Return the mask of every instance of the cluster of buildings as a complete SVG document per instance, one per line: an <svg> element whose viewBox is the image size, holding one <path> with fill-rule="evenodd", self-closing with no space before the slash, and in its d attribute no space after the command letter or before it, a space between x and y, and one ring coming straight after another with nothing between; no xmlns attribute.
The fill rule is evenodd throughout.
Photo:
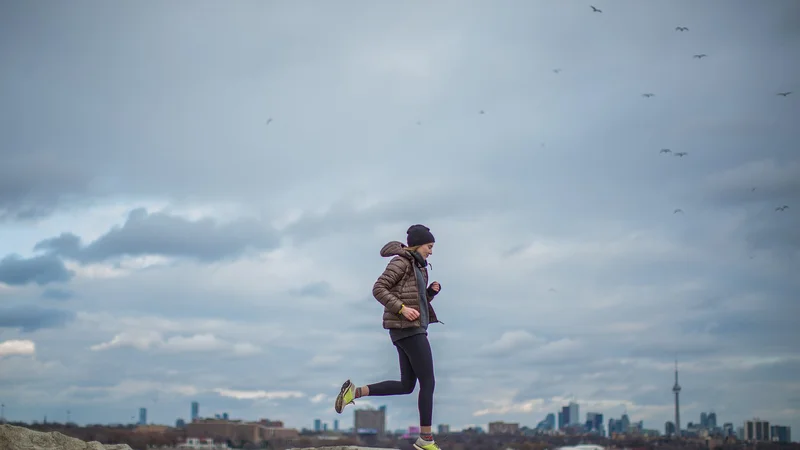
<svg viewBox="0 0 800 450"><path fill-rule="evenodd" d="M773 442L786 443L791 442L791 430L790 426L772 425L767 421L756 418L744 421L743 425L736 427L730 421L719 426L714 412L707 413L702 412L699 423L688 422L685 430L681 430L680 435L686 437L698 437L702 438L713 437L720 437L724 438L733 437L739 440L754 442ZM665 434L669 436L678 434L675 423L668 421L665 425Z"/></svg>
<svg viewBox="0 0 800 450"><path fill-rule="evenodd" d="M568 405L563 406L557 417L553 414L549 414L532 429L525 430L534 434L554 434L587 435L608 436L632 434L639 434L647 436L659 435L658 431L645 429L642 421L632 423L629 417L625 412L619 419L609 418L606 430L603 413L595 412L587 412L584 420L580 419L578 404L570 401Z"/></svg>
<svg viewBox="0 0 800 450"><path fill-rule="evenodd" d="M299 436L298 430L284 427L282 422L264 419L254 422L216 418L202 418L189 423L185 426L187 436L195 438L221 440L239 443L258 443L275 439L291 439Z"/></svg>
<svg viewBox="0 0 800 450"><path fill-rule="evenodd" d="M769 423L758 418L745 421L743 425L735 430L732 423L726 423L721 427L717 427L717 417L715 412L707 413L703 412L700 416L700 424L688 423L685 431L680 427L680 403L679 399L681 388L678 381L678 366L676 360L675 367L675 381L672 391L674 395L674 422L665 422L665 434L669 436L682 437L721 437L726 438L731 437L750 442L767 442L771 441L785 443L791 442L791 432L789 426L776 426L770 427Z"/></svg>
<svg viewBox="0 0 800 450"><path fill-rule="evenodd" d="M645 429L643 421L632 422L626 412L619 418L610 418L605 429L603 413L587 412L584 420L580 419L578 404L572 401L562 407L557 415L550 413L532 429L525 427L520 428L516 423L493 422L489 424L489 434L555 434L607 436L611 438L626 436L658 437L662 435L659 429ZM681 388L678 382L678 369L676 361L675 372L675 382L672 388L675 398L675 420L664 423L664 436L674 438L735 438L742 441L755 442L773 442L786 443L791 442L791 430L789 426L772 425L768 422L757 418L744 421L743 425L735 428L731 422L718 426L716 412L701 412L699 423L688 422L685 428L680 428L680 394Z"/></svg>
<svg viewBox="0 0 800 450"><path fill-rule="evenodd" d="M613 438L629 436L655 437L662 436L659 430L645 428L643 421L632 422L626 412L618 418L609 418L606 426L603 413L589 411L581 421L579 404L571 401L556 414L550 413L533 428L520 427L518 423L492 422L488 424L488 433L493 435L540 434L591 435ZM730 422L718 426L716 412L701 413L699 423L688 422L684 429L680 424L680 386L678 382L678 367L675 363L675 382L672 389L675 399L675 419L664 424L664 436L674 438L731 438L751 442L791 442L791 429L787 426L775 425L758 418L745 421L742 426L736 427ZM254 422L230 420L226 412L213 418L200 418L198 402L192 402L190 423L186 423L181 419L176 420L176 427L186 429L186 435L195 438L258 442L271 439L289 439L299 436L298 430L284 427L282 422L264 419ZM318 434L332 432L336 434L345 433L358 436L362 441L369 442L390 435L407 437L417 435L419 427L387 431L386 420L386 405L376 408L368 407L354 410L354 427L340 431L339 420L333 420L331 429L320 419L315 419L313 433ZM147 426L147 408L141 408L139 414L139 426ZM440 424L437 430L438 434L450 434L450 425ZM479 426L464 431L468 433L484 433ZM303 429L303 433L313 431Z"/></svg>
<svg viewBox="0 0 800 450"><path fill-rule="evenodd" d="M320 419L314 419L314 431L319 433L320 432L325 432L329 431L327 423L323 423ZM339 425L339 421L337 418L333 423L332 431L336 432L340 432Z"/></svg>
<svg viewBox="0 0 800 450"><path fill-rule="evenodd" d="M357 435L361 441L367 444L374 442L383 437L390 435L406 438L415 436L419 434L419 427L415 426L410 426L404 429L388 430L386 421L387 413L386 404L377 408L365 407L354 410L354 427L344 430L339 429L339 420L334 420L332 429L328 428L328 424L319 419L314 419L314 427L313 431L316 433L325 433L331 431L335 433L344 433ZM437 434L450 434L450 426L447 424L439 424L437 427Z"/></svg>
<svg viewBox="0 0 800 450"><path fill-rule="evenodd" d="M187 443L215 442L258 443L275 439L291 439L299 436L298 430L284 427L283 422L266 419L256 421L230 420L228 413L217 414L212 418L204 418L199 415L199 402L191 402L191 409L190 422L186 423L182 418L176 420L176 428L184 429L188 438ZM147 426L147 408L140 408L139 419L139 427L149 429L154 426Z"/></svg>
<svg viewBox="0 0 800 450"><path fill-rule="evenodd" d="M571 401L556 414L550 413L532 429L518 424L498 421L488 423L488 435L538 435L545 434L592 435L613 438L623 438L627 436L655 437L662 436L659 430L645 429L643 421L632 422L626 412L618 418L609 418L606 426L603 414L598 412L587 412L584 419L580 419L580 405ZM191 422L185 424L180 418L175 426L186 430L186 435L196 440L224 440L232 442L260 442L273 439L290 439L298 437L301 433L291 428L285 428L283 422L264 419L254 422L231 420L226 413L210 418L199 417L199 403L193 402L191 406ZM691 438L726 438L730 437L749 442L791 442L791 431L789 426L774 425L757 418L745 421L743 425L735 429L731 422L718 425L716 412L701 413L699 423L688 422L687 427L679 432L674 421L669 421L665 423L664 436ZM331 427L320 419L314 419L313 430L302 429L302 433L323 434L327 433L356 435L364 444L369 444L389 435L400 437L412 437L419 433L419 428L414 426L393 431L387 430L387 410L385 405L376 408L367 407L354 410L354 427L341 431L339 420L333 420ZM450 428L446 423L437 426L437 434L450 434ZM146 424L146 409L141 408L139 424ZM470 433L485 433L479 426L464 431Z"/></svg>

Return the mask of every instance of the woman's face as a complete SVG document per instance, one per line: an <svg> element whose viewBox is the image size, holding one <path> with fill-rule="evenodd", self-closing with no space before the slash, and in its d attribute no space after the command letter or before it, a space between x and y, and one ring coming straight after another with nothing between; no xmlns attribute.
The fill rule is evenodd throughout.
<svg viewBox="0 0 800 450"><path fill-rule="evenodd" d="M418 253L425 259L426 259L432 254L433 246L434 248L434 243L430 243L422 245L418 248L417 253Z"/></svg>

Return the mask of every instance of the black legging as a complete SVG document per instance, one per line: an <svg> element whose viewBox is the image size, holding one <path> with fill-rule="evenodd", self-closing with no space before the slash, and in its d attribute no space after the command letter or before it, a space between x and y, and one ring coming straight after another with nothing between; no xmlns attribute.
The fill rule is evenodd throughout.
<svg viewBox="0 0 800 450"><path fill-rule="evenodd" d="M433 397L435 382L432 352L427 336L423 334L417 334L394 342L399 355L401 381L384 381L374 384L368 385L369 396L386 396L412 394L418 378L420 382L420 390L418 398L418 406L420 417L420 426L431 426L432 421Z"/></svg>

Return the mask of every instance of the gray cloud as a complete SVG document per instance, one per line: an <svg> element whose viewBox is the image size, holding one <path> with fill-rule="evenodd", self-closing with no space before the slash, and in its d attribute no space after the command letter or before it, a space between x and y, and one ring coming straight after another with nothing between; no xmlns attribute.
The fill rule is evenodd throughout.
<svg viewBox="0 0 800 450"><path fill-rule="evenodd" d="M295 295L302 296L306 296L325 297L331 294L331 287L329 283L322 281L307 284L298 289L292 290L291 293Z"/></svg>
<svg viewBox="0 0 800 450"><path fill-rule="evenodd" d="M64 289L52 288L47 288L42 293L42 297L44 298L58 300L67 300L73 298L74 294L72 291Z"/></svg>
<svg viewBox="0 0 800 450"><path fill-rule="evenodd" d="M725 171L708 176L703 183L701 194L704 199L721 202L725 205L745 205L762 204L766 206L782 206L777 203L796 200L800 195L800 163L792 162L783 164L773 159L765 159L748 162Z"/></svg>
<svg viewBox="0 0 800 450"><path fill-rule="evenodd" d="M42 255L29 258L23 258L17 255L9 255L0 260L0 282L10 285L24 285L30 283L35 283L39 285L45 285L51 283L64 282L68 281L73 277L74 273L66 268L63 262L57 257L50 255Z"/></svg>
<svg viewBox="0 0 800 450"><path fill-rule="evenodd" d="M10 147L3 151L3 163L0 167L0 222L8 220L20 220L29 221L42 218L49 215L65 202L75 201L74 195L84 191L88 183L88 176L83 168L74 160L63 158L63 153L42 151L34 149ZM13 132L9 130L13 135L21 130Z"/></svg>
<svg viewBox="0 0 800 450"><path fill-rule="evenodd" d="M18 328L24 332L33 332L45 328L59 327L64 325L75 318L75 313L68 310L47 308L43 308L27 305L25 306L17 306L3 307L0 311L0 327L11 328Z"/></svg>
<svg viewBox="0 0 800 450"><path fill-rule="evenodd" d="M753 220L746 232L746 239L750 248L754 250L768 250L792 260L797 264L800 253L800 214L796 211L786 210L782 212L765 211L762 216Z"/></svg>
<svg viewBox="0 0 800 450"><path fill-rule="evenodd" d="M767 383L772 382L790 383L796 381L796 376L792 375L800 372L800 360L794 358L785 360L769 361L736 372L733 376L745 382Z"/></svg>
<svg viewBox="0 0 800 450"><path fill-rule="evenodd" d="M104 261L115 257L126 256L157 255L194 258L203 261L209 262L240 255L249 249L263 250L273 248L278 244L278 239L268 226L257 221L244 219L229 223L221 224L210 218L194 221L160 212L149 213L142 207L130 212L124 225L113 229L87 245L82 245L79 237L71 233L64 233L57 237L44 240L36 244L35 250L44 251L49 254L88 263Z"/></svg>

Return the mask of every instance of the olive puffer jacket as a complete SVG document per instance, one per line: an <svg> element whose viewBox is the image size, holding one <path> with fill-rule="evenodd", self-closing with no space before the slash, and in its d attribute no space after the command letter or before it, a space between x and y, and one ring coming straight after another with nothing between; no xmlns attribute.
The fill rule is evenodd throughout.
<svg viewBox="0 0 800 450"><path fill-rule="evenodd" d="M422 267L421 271L424 277L424 283L427 287L425 300L420 298L415 271L411 264L415 264L413 255L406 250L406 246L398 241L392 241L383 246L379 254L384 257L393 257L373 286L373 296L384 306L383 321L383 329L418 327L421 326L419 319L411 322L399 313L402 306L419 310L421 300L428 302L429 323L439 322L435 312L430 304L437 293L428 284L428 274L427 267Z"/></svg>

